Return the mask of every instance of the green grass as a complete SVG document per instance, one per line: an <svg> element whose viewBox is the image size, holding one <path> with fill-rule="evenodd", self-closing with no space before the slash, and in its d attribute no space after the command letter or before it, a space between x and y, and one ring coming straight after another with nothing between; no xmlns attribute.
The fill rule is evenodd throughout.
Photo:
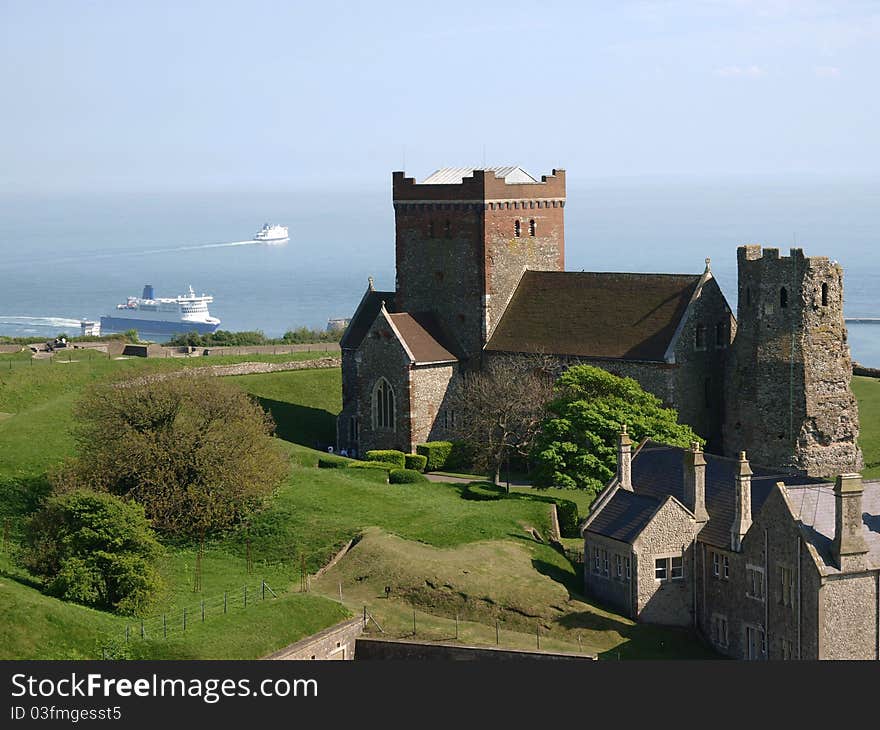
<svg viewBox="0 0 880 730"><path fill-rule="evenodd" d="M865 463L865 468L862 473L865 478L880 478L880 379L866 377L854 377L852 381L852 388L859 404L860 426L860 434L859 443L863 452Z"/></svg>

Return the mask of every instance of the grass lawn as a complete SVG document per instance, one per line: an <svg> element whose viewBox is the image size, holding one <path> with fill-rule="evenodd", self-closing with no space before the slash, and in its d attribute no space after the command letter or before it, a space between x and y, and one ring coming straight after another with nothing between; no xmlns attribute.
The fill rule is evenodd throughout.
<svg viewBox="0 0 880 730"><path fill-rule="evenodd" d="M862 473L865 478L880 478L880 379L866 377L854 377L852 381L852 388L859 404L860 426L860 434L859 443L863 452L865 463L865 468Z"/></svg>

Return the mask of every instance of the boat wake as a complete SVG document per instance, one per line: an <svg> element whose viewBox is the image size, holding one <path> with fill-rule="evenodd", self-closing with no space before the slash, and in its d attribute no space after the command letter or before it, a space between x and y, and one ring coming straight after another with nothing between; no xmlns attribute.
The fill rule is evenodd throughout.
<svg viewBox="0 0 880 730"><path fill-rule="evenodd" d="M0 314L0 325L31 328L36 327L69 328L76 328L78 333L80 325L80 320L74 319L67 317L54 317L50 316L44 317L23 316L15 315L4 315Z"/></svg>

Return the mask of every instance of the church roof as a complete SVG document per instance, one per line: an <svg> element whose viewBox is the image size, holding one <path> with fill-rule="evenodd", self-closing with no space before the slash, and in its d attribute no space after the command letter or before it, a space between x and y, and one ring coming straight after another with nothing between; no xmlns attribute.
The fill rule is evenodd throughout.
<svg viewBox="0 0 880 730"><path fill-rule="evenodd" d="M684 449L646 440L632 456L632 475L633 493L619 488L586 527L588 531L630 542L641 532L664 500L671 495L684 504ZM735 479L738 463L736 459L705 453L706 467L706 508L710 517L699 533L699 540L721 548L730 549L730 530L734 517ZM786 485L828 485L822 480L751 464L753 473L751 483L751 502L753 515L759 511L776 483L781 481ZM639 498L640 509L634 510L632 495ZM653 510L648 510L647 504L653 504Z"/></svg>
<svg viewBox="0 0 880 730"><path fill-rule="evenodd" d="M460 184L465 177L471 177L476 170L483 170L494 173L496 178L504 179L507 184L532 183L538 183L535 178L518 166L498 166L494 167L448 167L440 168L423 180L420 184Z"/></svg>
<svg viewBox="0 0 880 730"><path fill-rule="evenodd" d="M434 315L429 313L414 313L403 312L389 314L389 318L392 322L404 344L412 356L416 364L421 364L445 362L454 362L459 359L453 354L454 346L445 333Z"/></svg>
<svg viewBox="0 0 880 730"><path fill-rule="evenodd" d="M487 350L505 352L532 352L600 358L662 362L701 278L699 274L612 273L526 271L486 346Z"/></svg>
<svg viewBox="0 0 880 730"><path fill-rule="evenodd" d="M395 307L395 292L377 291L369 288L364 295L351 321L345 331L340 341L340 348L345 349L355 349L360 345L380 310L383 300L387 311L393 312Z"/></svg>

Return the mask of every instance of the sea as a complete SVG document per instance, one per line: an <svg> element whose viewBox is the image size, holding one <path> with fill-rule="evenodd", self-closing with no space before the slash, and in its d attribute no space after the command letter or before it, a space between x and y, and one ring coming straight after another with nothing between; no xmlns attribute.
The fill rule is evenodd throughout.
<svg viewBox="0 0 880 730"><path fill-rule="evenodd" d="M191 287L215 297L210 309L226 330L260 330L272 337L299 326L324 329L330 318L351 317L372 275L378 289L394 289L394 222L389 178L388 185L278 191L51 193L0 193L0 336L78 334L81 318L97 319L151 283L159 296L174 296ZM736 246L747 242L779 247L785 255L792 246L802 247L807 255L828 255L845 268L845 315L849 318L880 318L880 180L652 179L570 180L565 211L566 265L567 270L700 273L707 257L731 306L736 307ZM847 325L853 358L865 366L880 367L880 322ZM280 247L252 242L253 233L266 221L289 226L290 241Z"/></svg>

